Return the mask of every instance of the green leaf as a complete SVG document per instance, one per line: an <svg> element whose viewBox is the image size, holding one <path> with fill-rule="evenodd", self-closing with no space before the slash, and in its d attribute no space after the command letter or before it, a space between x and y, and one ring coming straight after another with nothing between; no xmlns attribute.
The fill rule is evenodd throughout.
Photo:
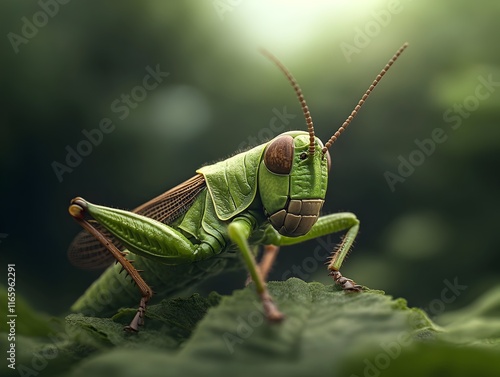
<svg viewBox="0 0 500 377"><path fill-rule="evenodd" d="M136 312L136 309L122 309L112 319L86 317L80 314L72 314L66 317L66 322L72 329L80 344L84 344L89 347L97 349L121 346L128 347L147 345L151 347L166 349L177 349L182 342L189 338L198 321L201 320L211 306L215 306L220 300L220 295L213 293L207 298L203 298L199 295L195 294L188 298L179 298L163 301L156 305L149 306L146 313L147 326L138 333L125 332L124 327L129 324Z"/></svg>
<svg viewBox="0 0 500 377"><path fill-rule="evenodd" d="M252 287L237 291L231 297L223 297L219 305L209 310L191 337L178 351L150 349L144 350L117 349L87 360L75 369L72 376L104 376L110 374L125 376L147 375L152 376L187 375L191 376L213 374L220 376L251 375L255 374L298 376L310 375L312 370L317 375L334 372L341 364L342 359L351 354L378 346L381 341L389 341L401 333L408 334L408 340L422 338L431 339L435 337L437 330L422 311L415 309L408 309L404 300L394 300L378 291L370 291L359 294L348 294L335 288L317 283L306 283L297 279L290 279L285 282L268 283L271 293L286 316L286 320L279 324L270 324L264 318L261 306ZM157 327L149 321L139 336L146 336L150 326Z"/></svg>
<svg viewBox="0 0 500 377"><path fill-rule="evenodd" d="M435 322L446 326L447 332L442 338L456 343L462 345L478 346L484 348L490 348L500 352L500 287L494 287L483 295L477 301L465 308L439 316Z"/></svg>
<svg viewBox="0 0 500 377"><path fill-rule="evenodd" d="M475 302L467 307L457 311L443 314L436 318L436 322L444 326L433 342L425 342L404 346L395 339L389 343L381 343L379 347L369 352L352 359L344 365L343 372L352 377L361 376L382 377L417 376L435 376L444 377L449 376L458 377L483 376L498 377L500 370L500 287L494 287Z"/></svg>
<svg viewBox="0 0 500 377"><path fill-rule="evenodd" d="M259 376L362 376L366 377L417 376L497 376L500 369L500 324L497 318L500 311L500 288L493 289L467 308L442 315L435 320L442 326L434 324L422 310L407 307L404 299L394 299L380 291L369 290L359 293L347 293L334 286L306 282L293 278L283 282L270 282L268 289L287 318L280 324L271 324L266 321L253 286L235 292L229 297L212 293L206 299L196 294L186 298L176 298L148 307L145 326L137 333L127 333L122 330L135 314L135 309L124 309L112 318L93 318L75 314L67 316L64 327L56 321L49 321L52 330L35 336L23 335L16 339L18 371L8 370L6 375L77 377L89 376L96 377L115 375L122 377L149 376ZM7 337L2 333L2 345Z"/></svg>

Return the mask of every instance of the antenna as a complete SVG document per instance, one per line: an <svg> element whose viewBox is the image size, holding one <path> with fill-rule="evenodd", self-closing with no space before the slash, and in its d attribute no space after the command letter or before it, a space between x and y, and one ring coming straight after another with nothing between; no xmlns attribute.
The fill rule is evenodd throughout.
<svg viewBox="0 0 500 377"><path fill-rule="evenodd" d="M299 86L297 82L293 76L287 68L280 62L278 58L266 50L262 48L258 50L265 56L275 63L278 67L285 75L291 84L300 102L307 126L309 135L309 155L314 155L315 149L315 136L312 118L305 100L303 96L302 91Z"/></svg>
<svg viewBox="0 0 500 377"><path fill-rule="evenodd" d="M393 64L406 48L408 45L408 43L404 43L397 51L393 57L389 61L382 70L377 76L349 116L330 139L328 141L322 149L322 153L325 154L332 144L337 140L340 135L346 128L357 114L362 106L365 102L368 97L385 74Z"/></svg>

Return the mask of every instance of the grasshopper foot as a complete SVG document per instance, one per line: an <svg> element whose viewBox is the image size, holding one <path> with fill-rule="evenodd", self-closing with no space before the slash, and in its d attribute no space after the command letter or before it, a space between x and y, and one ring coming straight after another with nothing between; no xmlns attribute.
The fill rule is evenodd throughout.
<svg viewBox="0 0 500 377"><path fill-rule="evenodd" d="M133 319L130 324L124 328L125 331L130 332L138 332L139 328L139 326L143 326L144 324L144 316L146 308L147 301L145 297L143 297L140 302L139 307Z"/></svg>
<svg viewBox="0 0 500 377"><path fill-rule="evenodd" d="M330 271L329 275L333 278L336 284L339 284L344 291L353 292L360 292L364 289L363 288L362 286L357 284L351 279L345 277L338 271Z"/></svg>
<svg viewBox="0 0 500 377"><path fill-rule="evenodd" d="M284 314L280 312L277 306L274 302L269 294L264 293L261 296L263 306L266 318L271 322L280 322L285 318Z"/></svg>

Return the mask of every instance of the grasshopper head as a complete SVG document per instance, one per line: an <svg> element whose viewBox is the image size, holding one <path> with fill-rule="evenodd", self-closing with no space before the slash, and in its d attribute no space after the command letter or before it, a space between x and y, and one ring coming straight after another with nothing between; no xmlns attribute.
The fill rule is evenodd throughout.
<svg viewBox="0 0 500 377"><path fill-rule="evenodd" d="M259 171L259 178L260 194L265 213L273 227L282 235L290 237L295 237L307 234L317 220L326 195L328 174L331 164L328 150L350 123L373 90L387 71L401 54L408 44L406 42L389 61L376 78L348 117L325 145L315 135L311 116L301 90L295 79L284 65L275 57L265 50L260 51L273 61L285 75L293 87L302 107L308 131L293 131L284 133L271 140L266 147Z"/></svg>
<svg viewBox="0 0 500 377"><path fill-rule="evenodd" d="M282 235L292 237L300 236L306 234L316 222L325 199L330 163L330 157L328 151L322 152L323 145L319 138L314 138L315 147L313 154L309 153L310 142L309 133L302 131L294 131L281 134L269 142L264 152L264 156L259 169L259 185L262 201L266 215L274 228Z"/></svg>

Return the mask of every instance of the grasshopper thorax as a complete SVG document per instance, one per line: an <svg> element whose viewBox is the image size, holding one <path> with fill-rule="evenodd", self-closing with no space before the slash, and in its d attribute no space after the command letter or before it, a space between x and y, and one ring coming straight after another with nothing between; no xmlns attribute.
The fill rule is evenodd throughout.
<svg viewBox="0 0 500 377"><path fill-rule="evenodd" d="M264 156L259 169L259 184L261 199L265 213L273 227L282 235L292 237L300 236L306 234L316 222L325 199L330 163L329 153L323 154L322 150L323 145L319 138L315 138L315 146L313 154L309 154L310 139L308 133L303 131L294 131L284 133L270 141L265 148Z"/></svg>

